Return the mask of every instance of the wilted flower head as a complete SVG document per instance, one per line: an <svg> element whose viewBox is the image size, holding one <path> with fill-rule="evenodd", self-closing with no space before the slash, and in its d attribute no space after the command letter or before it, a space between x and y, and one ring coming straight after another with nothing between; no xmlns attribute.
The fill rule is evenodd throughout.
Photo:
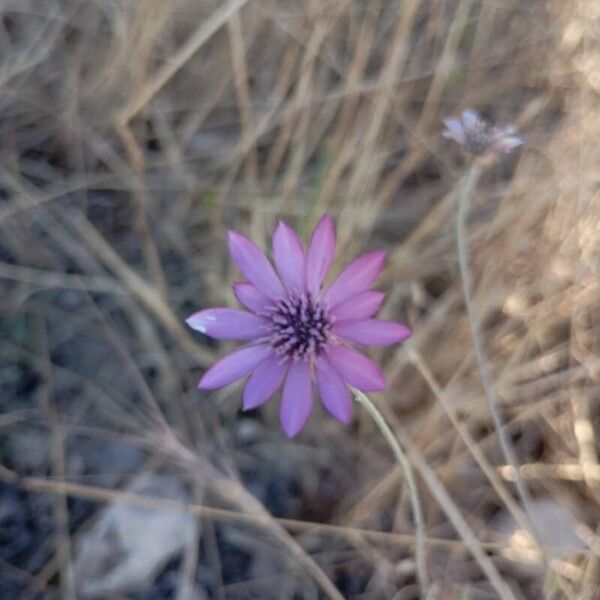
<svg viewBox="0 0 600 600"><path fill-rule="evenodd" d="M324 407L338 420L347 423L351 419L352 399L348 384L366 392L383 390L386 386L384 374L374 362L352 348L351 344L383 346L399 342L411 335L409 328L399 323L373 319L384 298L383 293L369 289L382 270L386 253L378 251L363 255L346 267L327 289L322 288L333 257L335 244L334 223L327 214L318 222L307 250L295 231L281 221L273 235L273 252L276 271L261 250L248 239L236 232L229 232L229 250L234 261L247 280L233 285L234 295L248 311L220 308L208 309L194 314L186 321L190 327L214 338L248 340L247 344L221 359L203 375L198 388L215 389L229 384L249 374L243 393L243 410L260 406L283 385L280 412L281 425L288 438L296 435L306 423L312 408L314 379Z"/></svg>
<svg viewBox="0 0 600 600"><path fill-rule="evenodd" d="M478 113L471 109L467 109L462 112L459 118L450 117L443 120L446 127L442 134L446 138L452 139L462 146L465 151L476 156L492 160L502 154L506 154L522 144L523 140L516 134L515 126L497 126L482 118Z"/></svg>

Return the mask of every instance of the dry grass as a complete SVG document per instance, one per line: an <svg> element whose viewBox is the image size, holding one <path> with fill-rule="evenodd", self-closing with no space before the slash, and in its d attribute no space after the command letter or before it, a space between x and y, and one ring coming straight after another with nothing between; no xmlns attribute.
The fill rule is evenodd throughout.
<svg viewBox="0 0 600 600"><path fill-rule="evenodd" d="M378 353L392 385L377 400L411 459L424 509L431 598L595 598L600 588L600 473L598 436L600 365L600 233L599 170L600 10L588 0L374 0L370 1L10 0L0 8L0 402L1 478L4 497L19 493L23 505L50 498L49 521L20 552L9 551L4 514L0 520L0 589L5 597L78 597L71 560L103 503L120 502L192 512L199 525L180 560L168 563L181 600L203 590L213 598L418 598L409 494L393 457L368 416L357 407L352 425L344 428L318 409L297 441L285 441L277 425L277 401L252 414L241 414L239 385L208 395L194 389L199 375L225 348L187 332L182 319L199 307L234 303L229 287L234 275L225 253L225 230L238 228L265 246L276 220L283 215L305 234L325 210L337 216L340 262L368 248L385 247L391 256L379 287L390 294L382 315L409 322L416 333L407 347ZM550 506L537 548L521 529L528 524L515 492L515 469L505 463L483 393L469 333L454 241L455 195L465 162L440 135L440 118L474 105L501 121L515 121L527 140L524 149L483 174L469 225L473 280L482 335L507 430L535 507ZM149 498L127 490L140 472L176 474L190 488L187 499ZM15 440L42 439L43 449L30 460L15 449Z"/></svg>

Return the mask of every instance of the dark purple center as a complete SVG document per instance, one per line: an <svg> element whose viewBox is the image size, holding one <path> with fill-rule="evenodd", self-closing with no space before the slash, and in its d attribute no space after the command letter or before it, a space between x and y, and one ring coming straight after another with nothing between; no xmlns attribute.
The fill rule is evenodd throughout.
<svg viewBox="0 0 600 600"><path fill-rule="evenodd" d="M328 341L331 325L329 313L323 305L316 301L308 294L301 294L278 302L269 311L269 317L272 323L270 334L270 342L277 355L295 360L307 360L323 351Z"/></svg>
<svg viewBox="0 0 600 600"><path fill-rule="evenodd" d="M486 152L494 141L496 130L491 124L482 120L474 125L466 129L466 134L465 149L472 154L481 154Z"/></svg>

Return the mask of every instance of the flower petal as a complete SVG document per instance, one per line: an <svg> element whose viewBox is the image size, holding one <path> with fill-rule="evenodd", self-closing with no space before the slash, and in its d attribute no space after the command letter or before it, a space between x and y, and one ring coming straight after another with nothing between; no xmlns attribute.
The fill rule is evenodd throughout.
<svg viewBox="0 0 600 600"><path fill-rule="evenodd" d="M305 275L306 263L304 248L302 242L295 231L282 221L280 221L273 235L273 253L276 266L282 282L290 291L301 292L305 291L306 287Z"/></svg>
<svg viewBox="0 0 600 600"><path fill-rule="evenodd" d="M239 340L246 339L253 339L264 335L268 324L267 320L248 312L240 310L225 308L215 308L197 312L190 317L185 321L191 328L211 337L224 340L233 339Z"/></svg>
<svg viewBox="0 0 600 600"><path fill-rule="evenodd" d="M302 428L306 422L310 414L312 407L312 390L309 366L307 362L300 361L292 364L285 379L280 409L280 421L284 432L288 438L294 437Z"/></svg>
<svg viewBox="0 0 600 600"><path fill-rule="evenodd" d="M382 270L386 255L384 251L376 251L363 255L348 265L332 284L326 293L324 298L331 308L350 298L350 297L366 290L375 280Z"/></svg>
<svg viewBox="0 0 600 600"><path fill-rule="evenodd" d="M253 409L261 405L279 388L288 369L288 364L281 361L279 357L275 356L270 356L255 369L249 378L245 386L243 394L243 410L248 410Z"/></svg>
<svg viewBox="0 0 600 600"><path fill-rule="evenodd" d="M515 135L511 135L502 138L499 143L500 150L505 153L509 153L515 148L524 144L523 139Z"/></svg>
<svg viewBox="0 0 600 600"><path fill-rule="evenodd" d="M284 289L271 264L262 251L252 242L244 236L234 231L229 231L229 247L232 258L238 267L250 282L254 284L261 292L271 298L278 299L284 295Z"/></svg>
<svg viewBox="0 0 600 600"><path fill-rule="evenodd" d="M309 292L314 295L317 295L326 276L332 261L336 242L334 224L332 218L328 215L324 215L316 226L312 235L307 254L306 269L307 287Z"/></svg>
<svg viewBox="0 0 600 600"><path fill-rule="evenodd" d="M472 109L467 109L462 111L461 115L461 119L464 126L466 130L472 129L478 126L482 123L482 119L476 111Z"/></svg>
<svg viewBox="0 0 600 600"><path fill-rule="evenodd" d="M351 394L347 386L338 373L326 358L321 357L316 360L316 378L322 403L331 415L335 418L344 423L349 423L352 413L352 399Z"/></svg>
<svg viewBox="0 0 600 600"><path fill-rule="evenodd" d="M351 320L339 321L334 324L332 328L334 333L348 341L366 345L383 346L401 342L408 338L411 334L411 330L405 325L391 321L371 319L365 320Z"/></svg>
<svg viewBox="0 0 600 600"><path fill-rule="evenodd" d="M251 371L270 355L272 351L269 346L261 345L248 345L241 348L224 357L212 366L204 375L198 385L198 388L205 389L216 389L227 385L239 379Z"/></svg>
<svg viewBox="0 0 600 600"><path fill-rule="evenodd" d="M336 306L331 312L331 316L338 321L352 319L366 319L373 316L380 307L385 297L384 292L369 290L353 296Z"/></svg>
<svg viewBox="0 0 600 600"><path fill-rule="evenodd" d="M444 119L443 122L447 129L442 132L442 136L454 140L460 144L464 144L466 142L466 138L465 134L464 127L461 121L455 118L450 117Z"/></svg>
<svg viewBox="0 0 600 600"><path fill-rule="evenodd" d="M330 346L327 351L327 356L337 371L346 382L365 392L379 391L384 390L387 384L383 373L379 367L370 359L352 349L345 346L338 345L336 346Z"/></svg>
<svg viewBox="0 0 600 600"><path fill-rule="evenodd" d="M233 291L236 298L244 307L253 312L259 314L263 313L266 307L271 303L267 297L252 284L247 282L238 282L233 284Z"/></svg>

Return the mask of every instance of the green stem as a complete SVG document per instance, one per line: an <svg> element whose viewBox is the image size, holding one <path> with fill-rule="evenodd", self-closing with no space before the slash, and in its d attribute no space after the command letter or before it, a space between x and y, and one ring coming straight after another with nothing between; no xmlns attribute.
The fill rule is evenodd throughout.
<svg viewBox="0 0 600 600"><path fill-rule="evenodd" d="M460 273L462 281L466 308L470 331L481 381L492 417L496 433L499 439L502 451L508 464L513 468L517 490L528 518L531 533L539 542L539 537L531 517L530 500L529 493L520 473L515 454L506 434L503 421L498 407L499 403L483 345L475 308L472 282L469 267L469 252L467 228L467 221L473 195L481 173L481 166L474 162L464 176L458 198L458 211L456 223L456 233Z"/></svg>
<svg viewBox="0 0 600 600"><path fill-rule="evenodd" d="M426 564L425 531L423 515L417 487L409 460L403 451L396 437L379 410L365 394L356 388L351 388L356 400L364 406L384 436L402 470L409 490L415 528L416 550L415 548L417 577L421 588L422 597L426 597L429 586L429 581Z"/></svg>

